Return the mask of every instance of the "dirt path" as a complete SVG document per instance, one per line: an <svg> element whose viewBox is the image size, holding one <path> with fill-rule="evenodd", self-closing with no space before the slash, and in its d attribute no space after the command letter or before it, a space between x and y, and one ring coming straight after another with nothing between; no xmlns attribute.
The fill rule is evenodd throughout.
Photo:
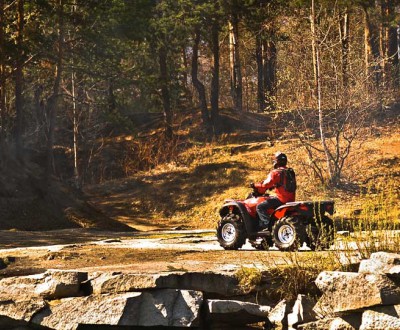
<svg viewBox="0 0 400 330"><path fill-rule="evenodd" d="M201 271L232 272L243 266L255 266L263 269L270 264L285 263L285 254L275 251L261 252L253 249L247 245L240 251L225 251L218 244L213 231L189 231L141 233L126 233L104 232L80 229L45 232L22 232L0 231L0 257L7 266L0 270L0 276L12 276L39 273L49 269L78 269L91 272L98 271L127 271L137 273L157 273L183 271Z"/></svg>

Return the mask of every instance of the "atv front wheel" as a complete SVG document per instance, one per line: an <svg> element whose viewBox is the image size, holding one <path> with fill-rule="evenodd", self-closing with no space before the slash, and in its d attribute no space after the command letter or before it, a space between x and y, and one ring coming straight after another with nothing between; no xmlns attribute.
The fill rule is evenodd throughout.
<svg viewBox="0 0 400 330"><path fill-rule="evenodd" d="M301 247L304 242L307 242L307 235L305 226L301 223L300 219L293 217L285 217L275 223L272 230L273 238L275 245L279 250L284 251L294 251Z"/></svg>
<svg viewBox="0 0 400 330"><path fill-rule="evenodd" d="M235 214L227 214L219 223L217 229L217 236L220 246L227 250L236 250L242 247L245 243L246 239L246 235L243 223L239 215Z"/></svg>

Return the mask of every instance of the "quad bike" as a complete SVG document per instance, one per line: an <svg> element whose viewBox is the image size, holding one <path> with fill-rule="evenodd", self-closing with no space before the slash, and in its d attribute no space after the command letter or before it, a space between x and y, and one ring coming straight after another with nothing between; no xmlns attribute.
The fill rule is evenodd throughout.
<svg viewBox="0 0 400 330"><path fill-rule="evenodd" d="M259 223L259 219L256 210L256 206L267 199L270 198L268 194L261 195L255 190L244 200L239 200L229 199L225 201L219 212L221 217L217 227L217 237L220 244L225 250L236 250L242 247L248 239L252 246L259 250L266 250L274 245L281 251L294 251L303 246L304 242L312 250L326 249L333 244L334 236L333 221L326 214L334 215L334 201L307 201L289 202L275 209L266 210L270 217L270 221L267 228L262 228Z"/></svg>

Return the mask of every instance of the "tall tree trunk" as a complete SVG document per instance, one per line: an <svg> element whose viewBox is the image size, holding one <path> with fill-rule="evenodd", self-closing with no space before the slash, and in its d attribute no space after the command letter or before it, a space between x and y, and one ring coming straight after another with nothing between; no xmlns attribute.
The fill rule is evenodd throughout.
<svg viewBox="0 0 400 330"><path fill-rule="evenodd" d="M71 77L72 96L73 116L73 144L74 166L74 179L76 188L80 188L80 180L78 164L78 132L79 134L78 126L78 122L77 101L75 87L75 72L72 72Z"/></svg>
<svg viewBox="0 0 400 330"><path fill-rule="evenodd" d="M191 106L193 103L190 87L189 89L188 70L188 61L186 51L186 46L182 47L182 63L183 65L182 72L183 70L182 81L183 79L182 83L184 90L185 95L185 99Z"/></svg>
<svg viewBox="0 0 400 330"><path fill-rule="evenodd" d="M381 81L381 70L379 60L379 47L377 43L376 30L371 21L370 16L368 11L368 7L363 6L364 16L364 31L365 53L365 58L366 74L370 75L372 68L372 72L374 79L375 88L379 88Z"/></svg>
<svg viewBox="0 0 400 330"><path fill-rule="evenodd" d="M276 82L276 71L277 51L274 39L275 39L275 32L272 30L268 30L268 40L265 40L263 45L264 53L264 62L263 67L264 84L265 106L270 110L275 110Z"/></svg>
<svg viewBox="0 0 400 330"><path fill-rule="evenodd" d="M172 113L168 80L167 59L167 50L164 44L159 46L158 56L159 55L160 76L161 88L161 94L163 106L164 114L165 131L165 135L167 139L173 139L173 117Z"/></svg>
<svg viewBox="0 0 400 330"><path fill-rule="evenodd" d="M263 112L265 108L265 98L264 87L263 66L263 34L261 31L256 37L256 52L257 74L257 96L258 112Z"/></svg>
<svg viewBox="0 0 400 330"><path fill-rule="evenodd" d="M393 87L396 88L399 86L399 67L398 44L397 27L393 23L389 25L387 39L387 46L389 62L389 67L391 82ZM387 0L387 9L388 17L390 21L394 20L396 14L395 9L395 5L391 2Z"/></svg>
<svg viewBox="0 0 400 330"><path fill-rule="evenodd" d="M34 107L36 126L36 143L41 146L45 144L44 142L48 132L44 129L42 128L46 127L46 117L45 112L46 114L45 104L43 101L42 96L43 90L43 86L39 84L36 88L34 92Z"/></svg>
<svg viewBox="0 0 400 330"><path fill-rule="evenodd" d="M232 14L229 22L229 39L230 61L230 68L231 88L231 92L235 109L242 112L242 94L243 94L241 69L240 56L239 49L240 51L239 42L239 20L236 14Z"/></svg>
<svg viewBox="0 0 400 330"><path fill-rule="evenodd" d="M219 116L219 80L220 60L219 55L220 57L219 36L219 26L218 22L214 21L211 28L212 47L213 61L213 65L211 71L212 71L211 90L211 118L213 126L215 132L216 124L217 120Z"/></svg>
<svg viewBox="0 0 400 330"><path fill-rule="evenodd" d="M383 84L386 84L387 63L386 34L387 29L386 26L387 14L385 0L376 0L376 6L379 6L378 10L380 15L379 28L379 57L380 71L382 76L382 80Z"/></svg>
<svg viewBox="0 0 400 330"><path fill-rule="evenodd" d="M203 124L208 134L209 133L210 127L210 119L207 106L206 93L204 85L198 78L198 51L200 40L200 28L196 26L195 33L194 42L192 52L192 68L191 72L192 78L192 82L198 94L199 100L199 105L202 117Z"/></svg>
<svg viewBox="0 0 400 330"><path fill-rule="evenodd" d="M341 45L341 53L342 75L342 80L343 90L346 91L348 86L348 68L349 60L348 62L349 48L349 18L348 7L343 10L344 11L339 13L340 17L339 18L339 29Z"/></svg>
<svg viewBox="0 0 400 330"><path fill-rule="evenodd" d="M4 10L4 0L0 0L0 117L1 121L0 134L0 146L1 150L0 157L0 162L3 158L1 153L5 152L4 151L5 143L5 124L6 120L5 97L6 93L5 69L4 40L4 17L5 19Z"/></svg>
<svg viewBox="0 0 400 330"><path fill-rule="evenodd" d="M55 76L52 93L48 100L47 108L48 116L47 152L46 175L48 180L53 172L54 174L54 156L53 152L54 140L54 134L56 122L58 104L58 100L60 95L60 89L63 70L64 44L64 0L59 0L57 9L58 23L57 60L55 68Z"/></svg>
<svg viewBox="0 0 400 330"><path fill-rule="evenodd" d="M324 151L330 183L336 183L336 177L334 176L333 169L331 163L331 159L328 147L326 141L325 132L324 117L322 107L321 77L320 70L320 60L318 39L316 31L315 1L316 0L312 0L311 5L311 23L312 43L313 55L315 82L315 93L317 101L318 106L318 110L319 126L321 143Z"/></svg>
<svg viewBox="0 0 400 330"><path fill-rule="evenodd" d="M23 60L24 53L23 49L24 17L24 0L18 0L17 5L17 40L16 38L17 52L15 70L15 104L16 118L14 136L16 147L16 155L19 159L22 155L22 145L23 117L23 102L22 98L23 82L23 66L24 58Z"/></svg>

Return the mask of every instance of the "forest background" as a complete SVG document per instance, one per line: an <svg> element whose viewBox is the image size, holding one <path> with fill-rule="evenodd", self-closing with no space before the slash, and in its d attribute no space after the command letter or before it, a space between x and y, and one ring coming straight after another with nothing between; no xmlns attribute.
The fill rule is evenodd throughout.
<svg viewBox="0 0 400 330"><path fill-rule="evenodd" d="M65 203L64 194L56 202L55 181L66 183L78 191L90 185L130 178L137 198L130 195L129 212L138 217L170 218L173 214L194 219L198 226L210 226L218 202L229 193L244 193L236 187L261 178L270 164L269 156L280 147L302 174L300 197L326 196L340 199L354 211L354 196L373 194L396 210L390 217L398 222L399 164L398 152L400 5L398 0L283 1L279 0L69 0L16 0L12 1L0 0L0 151L3 228L19 228L17 219L27 217L21 228L27 229L33 213L48 211L50 204ZM103 200L123 186L119 181L117 187L101 186ZM157 210L144 196L148 194L165 199ZM172 196L181 188L191 190L180 203ZM198 210L192 197L205 203L204 210ZM377 211L376 203L362 212ZM220 197L208 199L210 191ZM245 154L255 147L259 153ZM160 172L165 183L157 182ZM181 178L172 181L172 173ZM367 141L376 143L366 148ZM16 198L14 209L9 205Z"/></svg>

